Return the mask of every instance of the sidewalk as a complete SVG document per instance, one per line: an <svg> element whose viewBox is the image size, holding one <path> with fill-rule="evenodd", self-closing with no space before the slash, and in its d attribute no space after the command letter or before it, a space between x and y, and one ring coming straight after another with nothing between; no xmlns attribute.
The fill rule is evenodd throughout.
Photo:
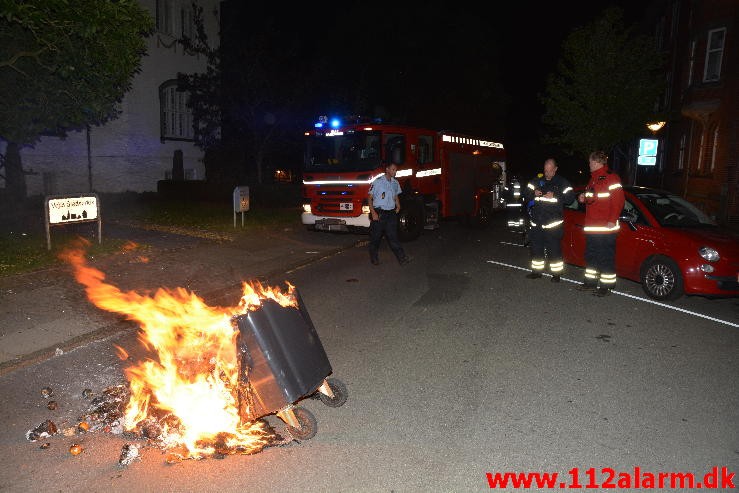
<svg viewBox="0 0 739 493"><path fill-rule="evenodd" d="M104 228L103 241L112 237L130 240L140 246L135 249L98 258L88 258L89 264L105 273L107 282L113 284L122 290L153 291L161 287L172 288L181 287L193 292L211 305L234 305L240 297L242 282L259 279L285 288L281 274L299 267L364 243L366 239L361 235L320 233L308 231L299 225L288 227L264 229L251 236L243 235L232 241L145 230L129 226L111 225ZM0 278L0 375L30 365L94 340L107 337L123 330L135 330L135 324L116 314L100 310L88 300L83 287L74 279L71 267L64 265L35 272Z"/></svg>

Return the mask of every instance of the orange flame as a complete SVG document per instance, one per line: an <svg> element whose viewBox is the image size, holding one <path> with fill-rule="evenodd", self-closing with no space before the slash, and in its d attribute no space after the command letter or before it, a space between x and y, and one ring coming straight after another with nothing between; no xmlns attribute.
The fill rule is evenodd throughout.
<svg viewBox="0 0 739 493"><path fill-rule="evenodd" d="M168 289L160 287L153 295L130 291L122 291L114 285L105 282L105 274L87 264L84 248L90 243L85 240L83 244L74 246L62 252L59 257L73 267L76 280L85 287L88 299L101 309L122 314L139 324L141 329L140 340L145 347L156 352L157 358L144 361L125 370L129 383L131 396L125 411L124 427L131 431L152 415L172 413L179 422L177 429L163 430L167 447L186 446L192 456L208 455L214 452L213 440L227 436L226 445L233 447L259 448L268 437L263 421L242 424L238 409L238 364L236 346L238 331L231 322L232 317L259 308L264 299L271 299L283 306L297 307L293 284L285 294L278 288L265 287L259 282L243 283L243 295L237 307L215 307L207 305L201 298L183 288ZM128 352L118 347L121 359L128 358Z"/></svg>
<svg viewBox="0 0 739 493"><path fill-rule="evenodd" d="M114 344L115 349L116 347L118 358L124 361L128 359L129 355L127 351L123 348L119 346Z"/></svg>

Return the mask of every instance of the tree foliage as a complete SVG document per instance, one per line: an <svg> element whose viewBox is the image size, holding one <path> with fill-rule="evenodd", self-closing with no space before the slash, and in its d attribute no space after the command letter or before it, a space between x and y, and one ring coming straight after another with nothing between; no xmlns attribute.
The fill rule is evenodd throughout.
<svg viewBox="0 0 739 493"><path fill-rule="evenodd" d="M0 6L0 137L6 141L21 144L34 144L42 134L64 135L66 131L94 124L101 124L118 116L118 104L131 86L133 77L140 69L140 61L146 50L145 38L153 29L152 17L134 0L2 0Z"/></svg>
<svg viewBox="0 0 739 493"><path fill-rule="evenodd" d="M187 106L192 109L193 120L195 124L193 137L197 146L204 150L210 149L218 145L220 141L222 121L222 108L224 104L224 97L222 89L222 79L221 58L218 46L211 46L205 29L202 6L193 3L193 19L195 27L195 38L184 37L178 40L187 53L203 55L207 60L206 72L186 73L178 73L178 89L188 93Z"/></svg>
<svg viewBox="0 0 739 493"><path fill-rule="evenodd" d="M543 122L547 126L549 143L560 144L570 151L586 155L596 149L608 150L643 133L646 123L654 118L656 104L663 86L660 72L662 60L651 38L636 34L633 29L624 26L621 9L611 6L589 25L575 30L565 40L557 70L548 78L544 94L541 99L545 107Z"/></svg>

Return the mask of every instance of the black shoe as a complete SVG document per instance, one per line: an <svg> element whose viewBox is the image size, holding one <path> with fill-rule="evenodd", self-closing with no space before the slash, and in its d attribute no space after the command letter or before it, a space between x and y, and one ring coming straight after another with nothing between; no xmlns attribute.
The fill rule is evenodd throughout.
<svg viewBox="0 0 739 493"><path fill-rule="evenodd" d="M553 275L550 280L551 282L555 283L559 283L560 281L560 276L558 275Z"/></svg>
<svg viewBox="0 0 739 493"><path fill-rule="evenodd" d="M373 265L379 265L379 259L374 258L370 260Z"/></svg>
<svg viewBox="0 0 739 493"><path fill-rule="evenodd" d="M598 286L591 284L586 284L585 283L578 285L575 290L582 291L591 291L595 290Z"/></svg>
<svg viewBox="0 0 739 493"><path fill-rule="evenodd" d="M401 266L406 265L412 261L412 257L407 255L405 257L399 260L399 262Z"/></svg>
<svg viewBox="0 0 739 493"><path fill-rule="evenodd" d="M538 279L542 277L542 274L537 272L532 272L526 275L527 280L528 279Z"/></svg>
<svg viewBox="0 0 739 493"><path fill-rule="evenodd" d="M595 290L594 295L600 297L604 297L609 295L610 293L610 289L602 287L600 287Z"/></svg>

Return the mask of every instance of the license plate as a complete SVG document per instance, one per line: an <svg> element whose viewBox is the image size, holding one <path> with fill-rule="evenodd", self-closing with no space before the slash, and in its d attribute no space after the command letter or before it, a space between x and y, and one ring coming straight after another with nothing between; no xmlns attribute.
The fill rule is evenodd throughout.
<svg viewBox="0 0 739 493"><path fill-rule="evenodd" d="M349 202L350 203L340 203L339 206L340 210L345 211L349 211L353 210L353 203Z"/></svg>

